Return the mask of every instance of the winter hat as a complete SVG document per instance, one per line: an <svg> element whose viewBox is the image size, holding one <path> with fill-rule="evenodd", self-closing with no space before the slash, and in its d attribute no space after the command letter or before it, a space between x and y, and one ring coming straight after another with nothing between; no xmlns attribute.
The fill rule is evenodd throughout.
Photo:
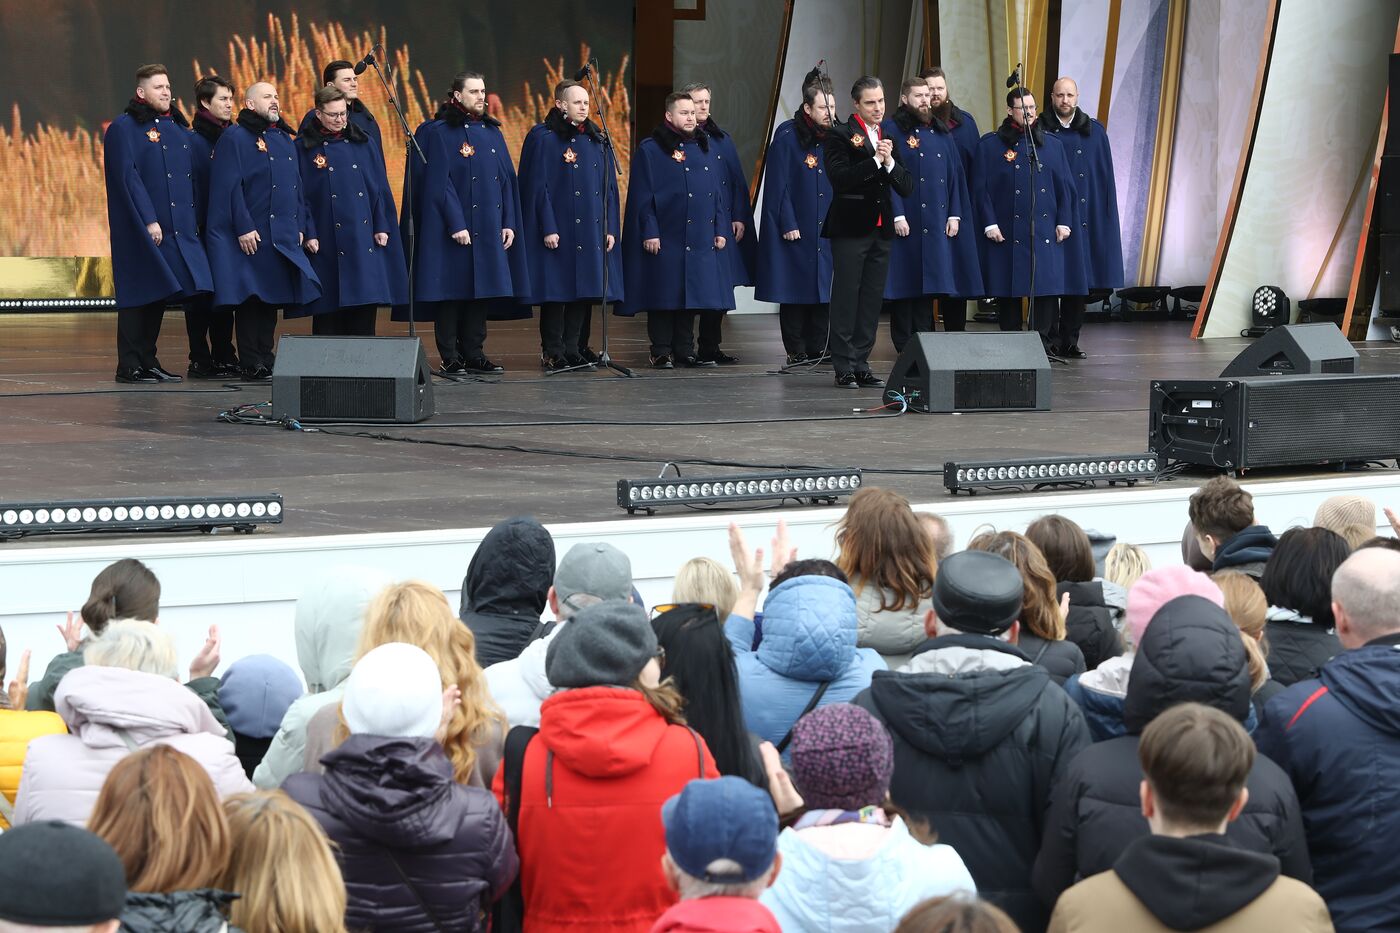
<svg viewBox="0 0 1400 933"><path fill-rule="evenodd" d="M1022 607L1024 584L1020 573L1014 565L1001 556L981 551L963 551L950 556L939 565L932 597L935 615L945 625L966 633L997 635L1009 628L1019 617Z"/></svg>
<svg viewBox="0 0 1400 933"><path fill-rule="evenodd" d="M1314 526L1326 528L1340 533L1343 529L1353 525L1364 525L1374 530L1377 526L1376 507L1373 501L1358 495L1337 495L1326 499L1318 508L1314 517Z"/></svg>
<svg viewBox="0 0 1400 933"><path fill-rule="evenodd" d="M1143 633L1158 610L1167 602L1177 597L1191 595L1204 597L1219 607L1224 607L1224 596L1218 586L1206 575L1182 565L1174 565L1148 571L1129 589L1126 610L1126 625L1133 647L1141 644Z"/></svg>
<svg viewBox="0 0 1400 933"><path fill-rule="evenodd" d="M667 848L673 862L688 875L706 882L720 884L743 884L761 878L772 865L777 854L778 818L771 796L764 791L737 776L726 776L716 779L691 779L677 795L667 800L661 809Z"/></svg>
<svg viewBox="0 0 1400 933"><path fill-rule="evenodd" d="M18 826L0 835L0 921L39 927L85 927L119 919L125 905L127 886L122 860L107 842L90 832L55 820Z"/></svg>
<svg viewBox="0 0 1400 933"><path fill-rule="evenodd" d="M892 740L882 723L864 709L847 703L838 703L821 707L802 717L794 727L790 753L793 783L810 809L858 810L867 806L880 805L887 796L894 766Z"/></svg>
<svg viewBox="0 0 1400 933"><path fill-rule="evenodd" d="M558 601L565 602L576 595L587 594L602 600L626 600L634 593L631 563L628 557L615 547L609 544L592 542L575 544L558 563L553 583Z"/></svg>
<svg viewBox="0 0 1400 933"><path fill-rule="evenodd" d="M559 689L595 686L630 686L650 660L657 656L658 642L645 612L639 607L624 601L615 599L586 607L558 629L546 652L546 674L550 684Z"/></svg>
<svg viewBox="0 0 1400 933"><path fill-rule="evenodd" d="M270 655L260 654L242 658L232 664L220 680L218 699L235 734L252 738L271 738L276 734L289 706L304 693L301 683L294 671L285 663Z"/></svg>
<svg viewBox="0 0 1400 933"><path fill-rule="evenodd" d="M397 737L433 737L441 726L443 709L443 689L440 671L430 656L419 647L405 643L387 643L368 652L357 662L346 681L341 709L350 733Z"/></svg>

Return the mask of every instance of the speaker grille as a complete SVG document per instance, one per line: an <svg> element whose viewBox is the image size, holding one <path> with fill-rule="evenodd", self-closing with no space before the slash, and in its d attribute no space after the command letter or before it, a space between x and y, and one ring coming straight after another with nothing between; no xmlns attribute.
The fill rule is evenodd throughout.
<svg viewBox="0 0 1400 933"><path fill-rule="evenodd" d="M300 382L300 407L302 419L362 421L367 420L387 420L395 418L395 379L391 377L303 377Z"/></svg>
<svg viewBox="0 0 1400 933"><path fill-rule="evenodd" d="M1244 465L1299 464L1372 459L1388 459L1400 453L1400 406L1393 403L1400 399L1400 381L1364 379L1323 381L1304 379L1261 382L1251 380L1246 411Z"/></svg>
<svg viewBox="0 0 1400 933"><path fill-rule="evenodd" d="M1330 359L1321 362L1320 371L1325 374L1349 374L1354 373L1356 368L1354 359Z"/></svg>
<svg viewBox="0 0 1400 933"><path fill-rule="evenodd" d="M1037 401L1036 373L1032 370L973 370L955 372L953 384L954 408L960 410L991 409L1035 409Z"/></svg>

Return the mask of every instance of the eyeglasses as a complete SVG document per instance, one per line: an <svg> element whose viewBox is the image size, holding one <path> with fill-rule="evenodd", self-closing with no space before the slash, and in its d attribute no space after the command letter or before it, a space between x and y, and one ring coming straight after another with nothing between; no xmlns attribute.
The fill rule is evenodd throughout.
<svg viewBox="0 0 1400 933"><path fill-rule="evenodd" d="M333 113L322 110L319 112L327 119L333 121L343 120L348 118L348 111Z"/></svg>
<svg viewBox="0 0 1400 933"><path fill-rule="evenodd" d="M654 605L651 609L650 617L654 620L659 616L673 610L685 608L697 608L703 610L715 610L715 605L706 603L672 603L668 604L660 604Z"/></svg>

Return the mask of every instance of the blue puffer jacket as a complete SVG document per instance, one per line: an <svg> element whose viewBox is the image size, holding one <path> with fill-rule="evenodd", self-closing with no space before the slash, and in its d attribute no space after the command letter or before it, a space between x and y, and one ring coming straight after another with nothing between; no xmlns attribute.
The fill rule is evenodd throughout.
<svg viewBox="0 0 1400 933"><path fill-rule="evenodd" d="M1264 719L1256 737L1258 748L1287 772L1297 791L1313 865L1313 886L1327 902L1337 931L1400 930L1400 898L1394 880L1400 873L1400 848L1395 841L1400 834L1400 635L1390 635L1339 655L1324 665L1317 679L1302 681L1280 693L1266 704Z"/></svg>
<svg viewBox="0 0 1400 933"><path fill-rule="evenodd" d="M731 614L724 628L735 653L743 711L749 731L775 744L789 731L822 683L831 682L818 705L849 702L870 684L873 671L888 669L878 653L870 648L858 649L855 598L850 586L834 578L822 576L799 576L784 582L770 591L764 605L762 638L754 648L755 625L751 619Z"/></svg>

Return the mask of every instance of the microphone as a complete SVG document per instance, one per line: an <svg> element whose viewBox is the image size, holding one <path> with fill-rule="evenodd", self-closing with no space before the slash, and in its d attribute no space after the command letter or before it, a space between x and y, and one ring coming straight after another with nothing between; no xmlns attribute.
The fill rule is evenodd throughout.
<svg viewBox="0 0 1400 933"><path fill-rule="evenodd" d="M354 74L357 76L361 74L377 61L373 53L372 48L361 60L354 65Z"/></svg>
<svg viewBox="0 0 1400 933"><path fill-rule="evenodd" d="M1009 89L1019 86L1021 82L1020 75L1022 63L1018 62L1016 67L1012 74L1006 80L1006 87Z"/></svg>
<svg viewBox="0 0 1400 933"><path fill-rule="evenodd" d="M574 79L576 82L580 82L588 78L591 67L591 63L585 63L576 73Z"/></svg>

